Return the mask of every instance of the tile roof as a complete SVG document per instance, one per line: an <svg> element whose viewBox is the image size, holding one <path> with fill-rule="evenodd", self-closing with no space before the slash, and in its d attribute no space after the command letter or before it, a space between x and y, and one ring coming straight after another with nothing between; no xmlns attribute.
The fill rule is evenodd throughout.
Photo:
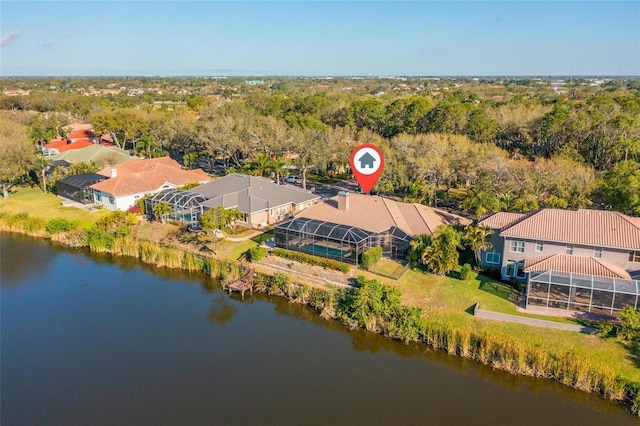
<svg viewBox="0 0 640 426"><path fill-rule="evenodd" d="M297 204L309 202L321 198L316 195L291 185L279 185L265 178L233 173L188 191L205 196L209 200L202 205L208 207L223 206L227 208L235 207L242 212L250 214L276 207L293 203Z"/></svg>
<svg viewBox="0 0 640 426"><path fill-rule="evenodd" d="M527 213L525 213L498 212L485 216L480 222L480 223L490 228L495 229L502 229L515 223L523 218L527 217Z"/></svg>
<svg viewBox="0 0 640 426"><path fill-rule="evenodd" d="M106 176L111 176L111 170L116 169L117 176L95 184L92 188L109 193L117 197L159 190L163 185L169 183L174 187L197 182L207 182L212 179L201 169L191 170L183 170L176 161L168 157L163 157L152 159L137 159L112 167L107 167L97 173Z"/></svg>
<svg viewBox="0 0 640 426"><path fill-rule="evenodd" d="M116 165L137 158L130 155L128 151L113 147L107 147L96 144L92 144L89 146L81 149L73 150L68 150L59 154L47 157L49 161L64 160L68 161L70 163L74 163L94 161L100 165Z"/></svg>
<svg viewBox="0 0 640 426"><path fill-rule="evenodd" d="M580 244L595 246L631 249L640 249L640 221L636 219L617 212L582 209L578 210L543 209L509 224L502 228L501 237L516 237L546 241Z"/></svg>
<svg viewBox="0 0 640 426"><path fill-rule="evenodd" d="M89 139L95 137L93 131L86 129L82 129L74 131L73 131L67 134L67 139Z"/></svg>
<svg viewBox="0 0 640 426"><path fill-rule="evenodd" d="M86 139L80 139L70 143L66 140L54 140L44 146L47 150L52 148L56 149L61 153L69 150L80 149L85 148L92 145L92 142L85 138Z"/></svg>
<svg viewBox="0 0 640 426"><path fill-rule="evenodd" d="M631 279L629 273L620 267L590 257L566 255L567 254L558 254L554 255L531 258L525 259L524 268L524 272L542 272L551 270L561 272L617 278L626 279Z"/></svg>
<svg viewBox="0 0 640 426"><path fill-rule="evenodd" d="M301 217L357 227L364 230L377 233L385 231L393 227L397 227L409 235L430 234L440 225L467 224L471 222L467 219L441 210L415 203L404 203L377 196L349 193L349 206L345 211L338 208L338 196L317 204L299 213L296 217Z"/></svg>

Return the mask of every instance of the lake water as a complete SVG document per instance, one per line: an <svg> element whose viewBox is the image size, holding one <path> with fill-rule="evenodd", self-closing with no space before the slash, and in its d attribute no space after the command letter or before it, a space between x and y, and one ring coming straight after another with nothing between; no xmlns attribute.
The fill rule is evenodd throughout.
<svg viewBox="0 0 640 426"><path fill-rule="evenodd" d="M322 424L403 425L407 424L630 425L638 422L620 406L550 381L512 376L418 344L406 345L361 331L349 331L337 322L320 319L312 309L260 295L241 300L225 293L205 277L145 266L134 260L93 255L54 246L45 241L7 234L1 234L1 422L3 426L41 424L51 425Z"/></svg>

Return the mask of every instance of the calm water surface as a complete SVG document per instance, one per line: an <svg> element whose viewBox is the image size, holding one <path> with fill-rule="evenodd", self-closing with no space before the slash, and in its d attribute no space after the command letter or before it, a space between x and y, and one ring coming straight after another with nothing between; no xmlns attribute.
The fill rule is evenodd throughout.
<svg viewBox="0 0 640 426"><path fill-rule="evenodd" d="M98 256L56 247L45 241L1 234L1 422L3 426L42 424L50 425L323 424L465 424L624 425L639 424L619 406L552 382L508 375L419 345L406 345L360 331L348 331L338 323L319 319L313 310L278 299L258 296L244 300L223 293L205 277L147 267L131 260Z"/></svg>

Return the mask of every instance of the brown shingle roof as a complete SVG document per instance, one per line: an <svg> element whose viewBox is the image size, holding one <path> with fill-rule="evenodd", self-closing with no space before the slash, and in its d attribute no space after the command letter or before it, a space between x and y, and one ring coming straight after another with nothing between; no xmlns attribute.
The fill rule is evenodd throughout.
<svg viewBox="0 0 640 426"><path fill-rule="evenodd" d="M606 263L594 258L581 256L575 256L563 254L557 254L555 255L531 258L525 259L524 268L524 272L540 272L552 270L553 271L608 277L626 279L631 279L629 273L617 266Z"/></svg>
<svg viewBox="0 0 640 426"><path fill-rule="evenodd" d="M636 219L617 212L581 209L576 211L555 209L545 209L534 213L512 224L502 228L501 236L508 237L518 237L538 240L589 245L593 246L610 247L630 249L640 249L640 227Z"/></svg>
<svg viewBox="0 0 640 426"><path fill-rule="evenodd" d="M116 170L117 176L95 184L92 188L109 193L117 197L157 190L166 183L178 186L198 182L207 182L212 179L203 171L199 169L193 170L182 170L179 164L174 160L168 157L132 160L113 167L107 167L97 173L102 175L111 176L111 168Z"/></svg>
<svg viewBox="0 0 640 426"><path fill-rule="evenodd" d="M430 235L438 225L466 224L471 223L468 219L437 209L414 203L414 204L399 202L377 196L370 196L359 194L349 194L349 207L345 210L338 209L338 196L317 204L299 213L296 217L301 217L357 227L370 232L380 232L385 231L394 226L401 229L409 235L413 236L425 233Z"/></svg>

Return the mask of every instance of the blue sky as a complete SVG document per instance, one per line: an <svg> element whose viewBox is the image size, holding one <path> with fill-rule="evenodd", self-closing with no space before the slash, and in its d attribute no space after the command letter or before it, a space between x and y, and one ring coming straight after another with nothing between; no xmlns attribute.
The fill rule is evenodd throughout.
<svg viewBox="0 0 640 426"><path fill-rule="evenodd" d="M133 1L38 2L1 0L0 5L0 75L396 75L593 75L640 75L640 2L338 2L210 2Z"/></svg>

